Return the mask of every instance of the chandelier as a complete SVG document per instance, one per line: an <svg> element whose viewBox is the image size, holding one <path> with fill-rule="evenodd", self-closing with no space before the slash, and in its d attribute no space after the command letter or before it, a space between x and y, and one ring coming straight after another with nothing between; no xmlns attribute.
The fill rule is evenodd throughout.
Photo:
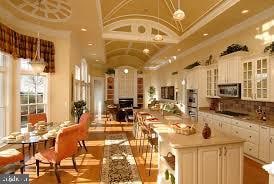
<svg viewBox="0 0 274 184"><path fill-rule="evenodd" d="M38 31L37 39L37 43L36 52L34 57L32 61L28 63L32 66L31 67L33 72L37 74L39 74L43 72L47 64L46 63L42 57L41 59L40 50L40 34ZM41 1L41 0L39 0L39 7L40 9Z"/></svg>
<svg viewBox="0 0 274 184"><path fill-rule="evenodd" d="M156 36L155 34L154 40L157 41L162 41L163 40L163 36L161 35L160 34L159 28L158 28L158 32ZM158 26L160 25L159 20L160 19L159 16L159 0L158 1Z"/></svg>
<svg viewBox="0 0 274 184"><path fill-rule="evenodd" d="M183 12L180 8L180 0L178 0L178 10L175 11L173 15L173 19L176 21L180 21L184 19L185 17L185 15L184 10Z"/></svg>

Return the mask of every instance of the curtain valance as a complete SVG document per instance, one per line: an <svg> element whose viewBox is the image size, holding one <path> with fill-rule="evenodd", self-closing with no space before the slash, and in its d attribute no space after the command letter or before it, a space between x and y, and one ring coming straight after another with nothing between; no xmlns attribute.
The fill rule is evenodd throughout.
<svg viewBox="0 0 274 184"><path fill-rule="evenodd" d="M37 38L29 36L23 35L0 23L0 50L7 53L11 54L12 56L16 58L33 59L35 56L37 45ZM42 40L41 38L40 43L40 50L41 56L47 64L45 68L44 72L49 73L54 73L55 71L55 62L54 64L55 56L55 52L54 43L50 41Z"/></svg>

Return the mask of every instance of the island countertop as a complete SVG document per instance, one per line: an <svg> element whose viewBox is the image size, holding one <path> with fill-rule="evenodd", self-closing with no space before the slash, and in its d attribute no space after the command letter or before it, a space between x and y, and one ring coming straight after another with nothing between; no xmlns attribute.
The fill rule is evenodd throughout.
<svg viewBox="0 0 274 184"><path fill-rule="evenodd" d="M153 128L156 133L158 134L160 141L167 143L173 148L176 149L190 148L197 147L201 147L219 145L239 143L241 143L246 142L242 139L229 135L227 135L221 132L212 129L212 133L210 138L208 139L204 139L202 135L203 125L204 124L199 123L195 123L196 133L192 135L184 135L176 133L175 133L169 125L173 118L174 117L174 122L182 122L187 124L191 124L190 120L186 117L182 118L178 118L177 116L168 116L163 117L160 112L145 110L153 116L159 119L159 121L152 121L154 122L147 121L146 123Z"/></svg>

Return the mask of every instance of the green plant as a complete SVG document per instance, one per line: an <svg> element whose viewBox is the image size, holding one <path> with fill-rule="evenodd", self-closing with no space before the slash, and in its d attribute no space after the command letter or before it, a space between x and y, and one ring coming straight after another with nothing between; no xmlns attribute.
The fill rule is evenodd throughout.
<svg viewBox="0 0 274 184"><path fill-rule="evenodd" d="M150 99L150 101L152 101L156 91L156 88L154 86L150 86L148 92Z"/></svg>
<svg viewBox="0 0 274 184"><path fill-rule="evenodd" d="M112 68L108 68L106 72L104 73L109 74L115 74L115 70Z"/></svg>
<svg viewBox="0 0 274 184"><path fill-rule="evenodd" d="M173 174L170 174L170 180L172 184L175 184L175 178Z"/></svg>
<svg viewBox="0 0 274 184"><path fill-rule="evenodd" d="M72 111L72 115L77 118L77 119L78 124L81 116L84 112L85 111L87 111L86 102L82 100L78 101L73 103Z"/></svg>
<svg viewBox="0 0 274 184"><path fill-rule="evenodd" d="M195 62L194 63L189 65L184 68L185 69L191 69L197 66L201 65L201 63L197 61Z"/></svg>
<svg viewBox="0 0 274 184"><path fill-rule="evenodd" d="M165 175L165 179L168 180L169 180L169 176L170 176L169 172L166 168Z"/></svg>
<svg viewBox="0 0 274 184"><path fill-rule="evenodd" d="M269 52L270 55L274 53L274 42L271 43L271 44L265 47L264 52L265 53Z"/></svg>
<svg viewBox="0 0 274 184"><path fill-rule="evenodd" d="M220 56L224 56L232 53L240 51L244 51L248 52L249 51L247 46L245 45L243 46L239 44L233 44L229 46L228 46L226 50L221 53Z"/></svg>

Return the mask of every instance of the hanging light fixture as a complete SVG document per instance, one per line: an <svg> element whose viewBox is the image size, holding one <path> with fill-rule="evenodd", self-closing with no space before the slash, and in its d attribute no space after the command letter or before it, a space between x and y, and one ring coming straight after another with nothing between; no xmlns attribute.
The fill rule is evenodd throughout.
<svg viewBox="0 0 274 184"><path fill-rule="evenodd" d="M185 14L183 10L180 9L180 0L178 0L178 10L175 11L173 15L173 19L176 21L180 21L184 19L185 18Z"/></svg>
<svg viewBox="0 0 274 184"><path fill-rule="evenodd" d="M40 51L40 34L38 30L37 40L37 44L36 53L32 61L30 62L29 62L31 66L33 72L37 74L39 74L43 72L47 64L45 63L43 58L41 58ZM39 10L41 5L41 0L39 0Z"/></svg>
<svg viewBox="0 0 274 184"><path fill-rule="evenodd" d="M143 48L143 53L147 55L147 53L148 55L150 51L147 46L147 37L148 33L146 31L145 35L146 33L146 45L144 49Z"/></svg>
<svg viewBox="0 0 274 184"><path fill-rule="evenodd" d="M157 41L162 41L163 40L163 36L161 35L160 34L159 27L158 28L158 32L156 36L155 34L154 40ZM160 19L159 16L159 0L158 1L158 26L160 25L159 20Z"/></svg>

